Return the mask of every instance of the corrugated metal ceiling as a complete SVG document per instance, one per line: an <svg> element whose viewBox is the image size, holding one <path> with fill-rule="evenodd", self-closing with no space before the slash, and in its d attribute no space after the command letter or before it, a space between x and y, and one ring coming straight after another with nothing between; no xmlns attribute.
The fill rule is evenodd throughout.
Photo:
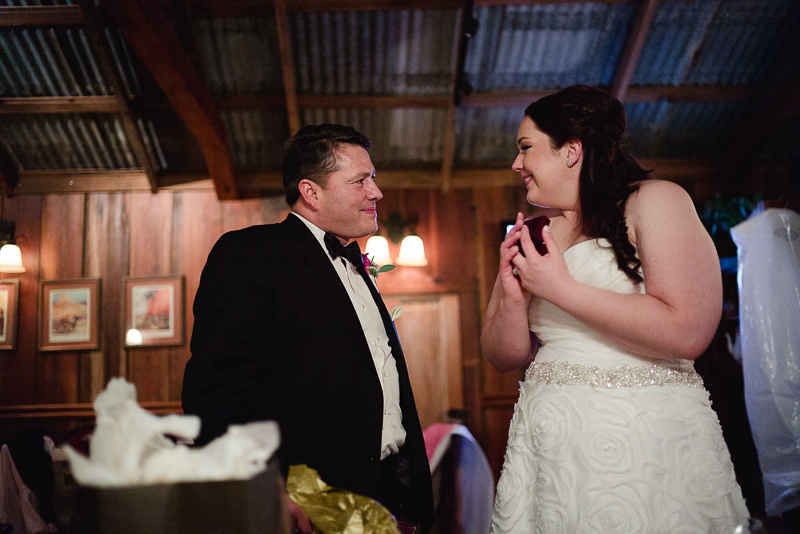
<svg viewBox="0 0 800 534"><path fill-rule="evenodd" d="M447 154L448 101L454 93L462 10L455 7L443 9L370 10L342 12L290 12L287 18L294 84L298 96L442 97L445 104L352 105L327 107L304 103L298 111L299 123L340 122L355 125L374 139L373 158L378 165L440 165ZM461 89L470 86L468 97L541 92L579 83L611 87L637 14L638 1L477 6L471 11L479 26L467 43ZM779 63L783 51L795 48L800 19L797 3L786 0L671 1L657 5L630 82L631 91L656 87L721 88L753 87L753 96L766 94L765 84L776 77L792 78ZM191 28L178 34L208 93L217 100L235 171L273 171L279 168L283 141L289 134L289 117L285 106L279 32L272 10L258 10L251 16L221 16L201 12L190 0L187 12L197 15L174 25ZM0 145L15 170L128 169L144 166L129 142L122 110L102 112L0 114ZM82 25L0 25L0 99L114 95L98 53ZM749 98L702 98L697 101L626 101L629 118L629 147L642 158L710 158L728 141L754 105ZM171 111L158 84L109 16L102 15L103 33L114 66L140 119L137 124L155 168L159 173L197 173L206 170L202 151L179 115ZM513 137L522 115L522 102L505 105L455 107L455 167L509 163L514 155ZM0 0L0 6L73 5L70 0L41 1ZM798 145L782 141L780 150L765 153L792 160L800 157ZM226 106L220 102L236 97L267 98L256 105Z"/></svg>

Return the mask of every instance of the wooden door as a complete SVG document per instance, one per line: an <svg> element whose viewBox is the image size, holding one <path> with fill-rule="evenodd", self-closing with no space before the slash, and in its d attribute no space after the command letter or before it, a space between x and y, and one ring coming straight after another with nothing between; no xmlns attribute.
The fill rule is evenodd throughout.
<svg viewBox="0 0 800 534"><path fill-rule="evenodd" d="M382 296L390 312L396 306L403 306L403 315L394 321L407 363L418 412L423 430L434 423L448 421L447 413L451 409L460 409L464 408L461 346L460 301L458 294L396 294Z"/></svg>

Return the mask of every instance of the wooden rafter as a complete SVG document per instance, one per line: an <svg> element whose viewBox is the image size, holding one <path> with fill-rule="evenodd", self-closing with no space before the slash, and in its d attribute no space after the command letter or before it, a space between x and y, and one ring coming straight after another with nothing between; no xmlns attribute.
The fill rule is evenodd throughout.
<svg viewBox="0 0 800 534"><path fill-rule="evenodd" d="M443 145L441 176L441 189L447 192L450 188L453 169L455 163L456 141L456 103L458 96L458 86L464 67L466 48L468 39L465 35L465 26L472 15L472 0L464 0L458 25L459 30L456 45L456 53L451 65L452 74L451 79L449 100Z"/></svg>
<svg viewBox="0 0 800 534"><path fill-rule="evenodd" d="M291 13L302 13L358 11L376 11L418 9L456 9L462 6L462 0L437 0L436 4L428 0L292 0L286 3L286 12ZM190 0L193 13L197 16L210 17L238 17L269 16L274 13L274 5L278 0Z"/></svg>
<svg viewBox="0 0 800 534"><path fill-rule="evenodd" d="M412 95L408 96L308 95L297 95L297 105L299 109L375 109L420 108L447 109L450 104L450 97ZM23 114L94 113L111 113L120 112L120 104L115 96L88 96L84 97L14 97L0 98L0 114ZM636 103L665 101L672 102L729 102L750 100L756 93L757 87L749 85L727 87L717 86L673 86L638 88L630 88L625 102ZM461 107L475 108L524 107L537 99L547 95L550 91L524 91L503 93L487 92L462 96ZM284 96L256 95L233 95L212 98L218 110L234 111L277 110L284 109L286 101ZM131 101L134 108L141 107L152 111L171 107L167 101Z"/></svg>
<svg viewBox="0 0 800 534"><path fill-rule="evenodd" d="M15 194L39 194L55 192L140 191L149 189L145 173L139 170L122 170L118 171L20 171ZM720 180L720 168L707 160L688 159L646 159L641 162L647 168L652 168L659 178L686 183L697 181L714 182ZM509 164L480 167L456 168L451 173L451 189L467 189L500 186L522 186L519 175L511 170ZM427 166L411 169L378 169L382 189L421 188L439 188L441 184L441 169L435 166ZM277 171L270 171L238 173L237 180L240 190L282 190L282 174ZM164 173L161 178L161 189L194 189L215 187L206 174L181 173Z"/></svg>
<svg viewBox="0 0 800 534"><path fill-rule="evenodd" d="M427 0L291 0L286 6L288 13L342 12L347 11L377 11L427 9L460 9L463 5L463 0L438 0L434 2ZM272 15L274 0L189 0L193 14L202 17L247 17ZM552 4L554 0L474 0L474 7L513 6L523 6ZM563 4L592 2L610 4L627 3L631 0L558 0Z"/></svg>
<svg viewBox="0 0 800 534"><path fill-rule="evenodd" d="M368 96L352 95L307 95L297 95L297 105L299 109L369 109L424 108L447 109L450 105L450 96L400 95ZM625 102L636 103L664 101L673 102L713 102L750 100L756 93L757 88L751 85L725 86L674 86L630 88ZM71 97L14 97L0 98L0 114L45 113L109 113L120 112L120 105L116 96L95 96ZM462 96L461 107L472 108L524 107L537 99L547 95L549 91L524 91L520 92L495 92L477 93ZM276 110L285 108L286 100L284 96L259 95L232 95L212 98L218 110L235 111L260 110ZM153 101L147 102L132 101L130 105L153 109L169 107L170 103Z"/></svg>
<svg viewBox="0 0 800 534"><path fill-rule="evenodd" d="M43 113L47 114L62 113L121 113L123 109L116 95L105 95L103 96L69 97L24 97L0 98L0 114L34 114Z"/></svg>
<svg viewBox="0 0 800 534"><path fill-rule="evenodd" d="M164 92L174 108L198 142L204 154L209 174L216 187L218 198L222 200L234 199L238 196L225 128L208 92L183 50L182 46L156 0L107 0L103 3L108 11Z"/></svg>
<svg viewBox="0 0 800 534"><path fill-rule="evenodd" d="M699 102L740 101L749 99L757 91L756 87L751 85L725 86L713 85L715 86L669 86L647 87L633 87L628 89L625 98L626 103L640 103L664 101L673 102ZM512 92L497 92L475 93L463 96L461 106L467 108L490 108L513 107L525 107L535 100L552 93L552 91L516 91Z"/></svg>
<svg viewBox="0 0 800 534"><path fill-rule="evenodd" d="M280 55L280 62L289 130L290 135L294 135L300 128L300 118L295 80L295 75L287 12L286 0L274 0L275 23Z"/></svg>
<svg viewBox="0 0 800 534"><path fill-rule="evenodd" d="M81 8L77 5L56 5L52 6L28 6L0 7L0 27L77 25L85 23Z"/></svg>
<svg viewBox="0 0 800 534"><path fill-rule="evenodd" d="M94 0L79 0L79 5L85 21L85 27L101 66L102 71L112 88L127 139L139 163L143 168L153 193L157 192L158 187L155 166L148 150L141 131L139 127L140 119L138 115L130 105L129 98L120 74L115 66L110 49L101 29L95 10Z"/></svg>
<svg viewBox="0 0 800 534"><path fill-rule="evenodd" d="M629 35L619 64L615 73L611 86L610 93L623 103L626 99L626 94L635 69L659 0L641 0Z"/></svg>

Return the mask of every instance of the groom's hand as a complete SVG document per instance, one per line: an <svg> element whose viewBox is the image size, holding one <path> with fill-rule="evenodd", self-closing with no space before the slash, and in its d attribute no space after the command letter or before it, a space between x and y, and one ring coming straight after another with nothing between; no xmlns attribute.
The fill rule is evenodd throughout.
<svg viewBox="0 0 800 534"><path fill-rule="evenodd" d="M312 534L312 529L310 520L303 512L299 506L292 500L288 493L285 493L286 505L289 515L290 533Z"/></svg>

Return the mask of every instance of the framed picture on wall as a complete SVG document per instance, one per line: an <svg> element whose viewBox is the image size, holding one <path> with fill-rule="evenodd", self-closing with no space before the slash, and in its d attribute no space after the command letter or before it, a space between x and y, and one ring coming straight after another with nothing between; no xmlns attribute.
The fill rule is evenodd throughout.
<svg viewBox="0 0 800 534"><path fill-rule="evenodd" d="M42 281L41 286L41 295L39 341L39 350L44 351L71 350L93 350L99 348L100 298L100 288L99 279L76 279L72 280L64 280Z"/></svg>
<svg viewBox="0 0 800 534"><path fill-rule="evenodd" d="M17 338L18 310L19 279L5 279L0 281L0 350L15 350Z"/></svg>
<svg viewBox="0 0 800 534"><path fill-rule="evenodd" d="M184 316L184 277L179 275L162 277L125 278L124 315L127 347L146 346L177 346L183 344Z"/></svg>

